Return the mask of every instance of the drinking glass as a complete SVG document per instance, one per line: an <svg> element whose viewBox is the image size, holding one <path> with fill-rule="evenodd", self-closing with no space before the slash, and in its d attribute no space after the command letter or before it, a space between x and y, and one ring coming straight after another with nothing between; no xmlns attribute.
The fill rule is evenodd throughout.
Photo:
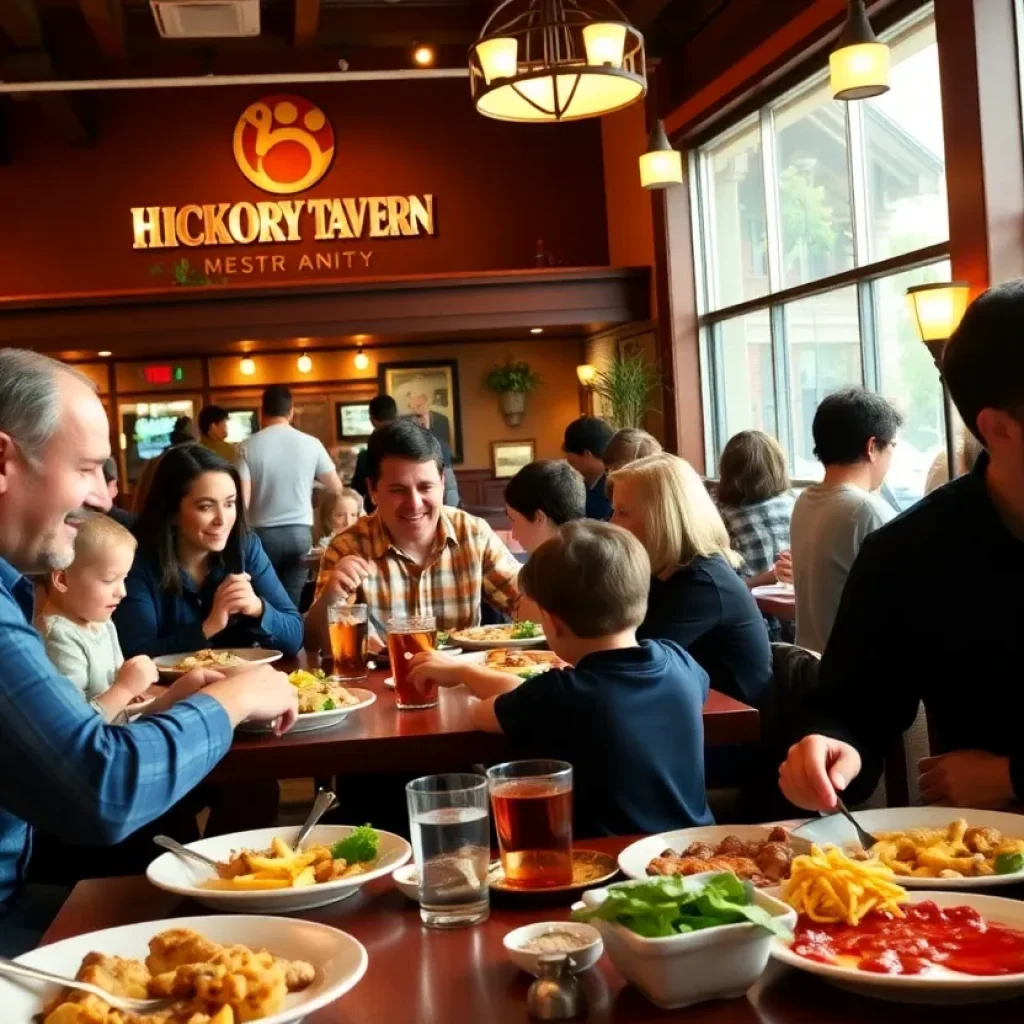
<svg viewBox="0 0 1024 1024"><path fill-rule="evenodd" d="M477 924L489 916L488 864L489 860L489 819L487 802L488 784L484 776L472 774L446 774L421 777L408 783L406 789L412 842L418 878L421 921L430 927L448 928Z"/></svg>
<svg viewBox="0 0 1024 1024"><path fill-rule="evenodd" d="M347 604L341 601L330 603L327 610L333 668L332 675L342 680L353 681L366 679L368 674L367 659L367 633L368 625L366 604Z"/></svg>
<svg viewBox="0 0 1024 1024"><path fill-rule="evenodd" d="M566 762L546 760L526 760L503 763L490 768L487 773L504 875L508 886L525 889L540 889L568 885L572 883L572 766Z"/></svg>
<svg viewBox="0 0 1024 1024"><path fill-rule="evenodd" d="M387 637L390 661L394 679L398 709L414 709L435 707L438 703L437 685L431 682L427 682L425 691L418 690L408 679L409 663L416 654L422 651L433 651L436 646L436 618L432 616L403 617L387 620Z"/></svg>

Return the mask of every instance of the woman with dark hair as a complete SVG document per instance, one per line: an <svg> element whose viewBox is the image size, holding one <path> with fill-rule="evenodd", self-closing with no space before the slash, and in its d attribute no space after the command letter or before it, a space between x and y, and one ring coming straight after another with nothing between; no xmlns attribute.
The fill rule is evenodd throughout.
<svg viewBox="0 0 1024 1024"><path fill-rule="evenodd" d="M126 582L127 595L113 616L126 657L142 653L154 655L218 648L262 646L294 654L302 647L302 619L279 581L257 537L248 531L240 498L240 480L235 467L197 443L168 449L162 456L136 526L139 548Z"/></svg>

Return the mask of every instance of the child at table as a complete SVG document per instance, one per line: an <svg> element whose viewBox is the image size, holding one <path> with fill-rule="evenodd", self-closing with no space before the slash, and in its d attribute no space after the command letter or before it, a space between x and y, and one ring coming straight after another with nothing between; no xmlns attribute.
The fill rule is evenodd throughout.
<svg viewBox="0 0 1024 1024"><path fill-rule="evenodd" d="M636 641L636 629L644 619L650 580L650 562L642 545L627 531L607 523L583 520L564 524L556 535L536 549L519 576L521 589L538 605L548 645L571 667L550 670L527 680L434 653L417 655L412 668L413 682L435 681L442 686L466 685L481 701L470 712L477 729L508 734L513 745L532 755L568 761L574 768L574 832L579 837L657 832L712 823L704 786L703 705L709 689L708 675L681 647L669 641Z"/></svg>
<svg viewBox="0 0 1024 1024"><path fill-rule="evenodd" d="M125 579L134 559L136 540L128 530L105 515L94 514L85 518L78 529L74 546L74 560L68 568L53 572L45 582L46 600L37 617L36 623L50 659L56 667L108 721L122 720L127 706L158 680L158 671L149 656L139 655L125 663L111 616L125 594Z"/></svg>
<svg viewBox="0 0 1024 1024"><path fill-rule="evenodd" d="M357 522L365 513L363 496L351 488L345 486L339 494L322 488L317 492L314 504L314 524L313 537L317 547L326 547L335 534L343 531Z"/></svg>

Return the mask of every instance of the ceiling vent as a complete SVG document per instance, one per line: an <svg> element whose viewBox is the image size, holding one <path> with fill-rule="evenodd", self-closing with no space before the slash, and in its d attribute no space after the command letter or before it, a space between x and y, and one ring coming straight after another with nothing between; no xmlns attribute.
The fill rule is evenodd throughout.
<svg viewBox="0 0 1024 1024"><path fill-rule="evenodd" d="M184 39L199 39L259 36L260 32L260 0L150 0L150 5L161 36L165 38Z"/></svg>

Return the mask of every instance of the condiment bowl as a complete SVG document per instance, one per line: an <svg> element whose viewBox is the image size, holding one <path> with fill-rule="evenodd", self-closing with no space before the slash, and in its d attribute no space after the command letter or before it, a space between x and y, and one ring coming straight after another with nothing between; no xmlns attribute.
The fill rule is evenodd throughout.
<svg viewBox="0 0 1024 1024"><path fill-rule="evenodd" d="M537 962L542 953L528 951L522 947L533 939L551 932L567 933L575 936L579 943L578 948L566 952L570 960L569 972L574 975L587 970L596 963L603 953L604 945L600 932L590 924L560 921L536 923L521 927L505 934L503 942L511 960L523 970L537 977L540 973Z"/></svg>
<svg viewBox="0 0 1024 1024"><path fill-rule="evenodd" d="M415 902L419 900L419 877L416 863L408 863L392 872L392 878L397 888L409 899Z"/></svg>

